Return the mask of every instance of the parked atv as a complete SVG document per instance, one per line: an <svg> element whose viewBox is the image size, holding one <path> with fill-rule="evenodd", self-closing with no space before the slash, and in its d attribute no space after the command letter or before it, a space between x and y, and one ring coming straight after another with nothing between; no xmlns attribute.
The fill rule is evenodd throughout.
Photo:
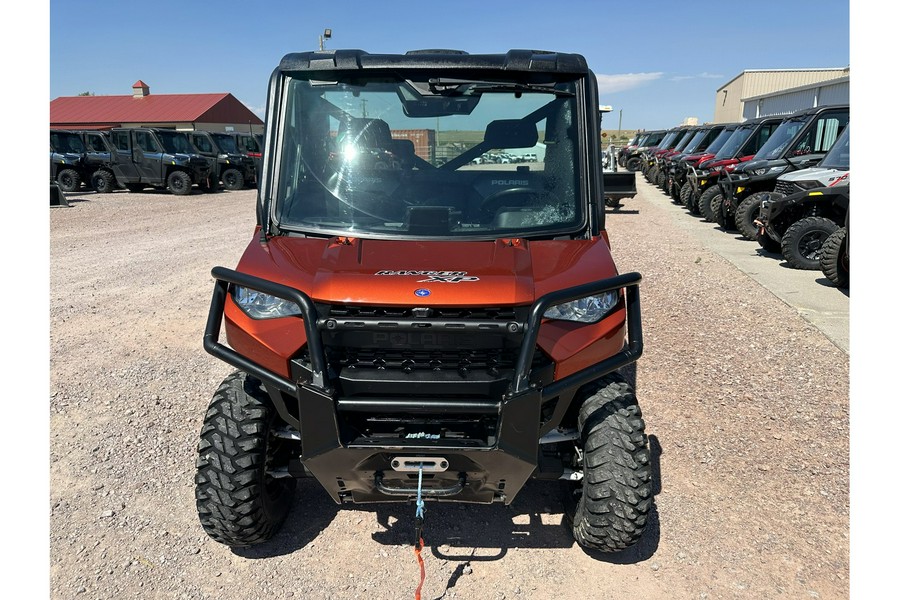
<svg viewBox="0 0 900 600"><path fill-rule="evenodd" d="M649 183L656 185L659 173L659 157L673 148L681 141L688 132L687 126L680 126L670 130L656 147L652 147L642 153L642 171L645 178Z"/></svg>
<svg viewBox="0 0 900 600"><path fill-rule="evenodd" d="M850 278L849 271L850 267L849 260L849 206L848 204L844 225L829 236L823 244L820 261L820 268L825 276L838 288L849 288Z"/></svg>
<svg viewBox="0 0 900 600"><path fill-rule="evenodd" d="M705 160L690 170L688 176L691 192L687 200L691 214L700 215L708 222L715 222L717 210L722 200L722 192L718 185L719 177L734 170L738 164L750 161L782 121L783 117L765 117L745 121L739 125L726 125L725 133L732 131L721 148L713 158Z"/></svg>
<svg viewBox="0 0 900 600"><path fill-rule="evenodd" d="M757 153L753 160L736 167L734 171L718 181L724 198L716 215L718 224L725 229L736 229L735 218L739 204L754 194L775 191L776 178L785 173L813 166L822 159L849 121L849 105L825 105L798 111L786 118Z"/></svg>
<svg viewBox="0 0 900 600"><path fill-rule="evenodd" d="M568 517L576 541L583 547L616 553L641 539L652 504L651 460L644 420L631 383L616 371L640 358L642 345L638 273L618 273L605 230L597 81L581 55L522 50L484 56L440 49L382 56L352 49L288 54L270 78L266 143L255 227L236 269L214 267L215 288L204 338L204 349L237 369L214 393L200 433L196 477L196 503L201 524L213 539L233 547L264 543L279 530L295 497L295 477L314 476L335 503L416 502L416 544L422 541L425 502L512 503L529 479L562 480L575 507ZM393 140L396 130L433 127L437 118L466 132L478 132L476 143L440 161L405 152L406 140ZM540 153L536 164L476 166L472 160L490 151ZM387 152L410 158L375 169L373 161ZM311 510L316 504L299 502L298 510ZM223 323L228 346L218 341Z"/></svg>
<svg viewBox="0 0 900 600"><path fill-rule="evenodd" d="M70 193L78 191L82 183L88 179L88 172L84 163L85 146L78 132L66 130L56 130L50 129L50 180L56 182L60 191Z"/></svg>
<svg viewBox="0 0 900 600"><path fill-rule="evenodd" d="M738 207L737 220L738 228L751 229L753 236L744 234L751 239L756 239L763 248L771 252L783 252L784 238L792 225L801 219L822 217L823 195L817 192L807 199L803 193L808 190L824 187L831 188L849 186L850 143L850 128L848 123L836 142L817 166L788 173L777 178L774 192L761 193L747 199ZM843 222L841 218L843 209L839 209L837 220L831 219L835 226L820 223L816 230L821 232L821 227L836 229ZM790 243L789 253L796 257L799 249ZM813 268L807 260L804 267L797 266L788 260L795 268ZM787 197L793 198L790 202L776 202Z"/></svg>
<svg viewBox="0 0 900 600"><path fill-rule="evenodd" d="M212 168L212 161L199 154L184 132L165 129L147 128L113 128L110 132L110 138L113 148L112 168L118 184L133 192L140 191L148 187L167 189L178 196L190 194L195 184L207 187Z"/></svg>
<svg viewBox="0 0 900 600"><path fill-rule="evenodd" d="M727 139L727 135L720 139L720 135L725 129L726 124L720 124L701 127L694 135L691 140L680 153L669 156L665 160L666 166L666 180L664 184L664 191L670 196L676 204L682 204L682 188L686 183L686 178L688 170L688 165L694 165L705 159L713 157L715 153ZM713 153L708 152L715 142L716 145Z"/></svg>
<svg viewBox="0 0 900 600"><path fill-rule="evenodd" d="M641 170L642 162L641 154L650 148L658 145L666 133L665 129L642 133L634 147L629 147L620 151L619 156L620 166L625 167L628 171L635 172Z"/></svg>
<svg viewBox="0 0 900 600"><path fill-rule="evenodd" d="M255 183L255 167L252 159L248 156L243 155L239 150L234 136L228 133L212 132L196 130L187 133L188 137L201 155L208 158L214 165L213 169L209 178L209 191L215 191L220 181L225 189L233 191L243 189L246 183Z"/></svg>
<svg viewBox="0 0 900 600"><path fill-rule="evenodd" d="M119 188L112 166L113 158L113 152L107 132L95 130L78 131L85 146L84 162L87 181L92 189L99 193L109 193Z"/></svg>

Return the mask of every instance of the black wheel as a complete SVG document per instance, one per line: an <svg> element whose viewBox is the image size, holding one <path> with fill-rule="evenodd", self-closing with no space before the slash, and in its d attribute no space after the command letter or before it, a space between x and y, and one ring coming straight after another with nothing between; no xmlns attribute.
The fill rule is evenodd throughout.
<svg viewBox="0 0 900 600"><path fill-rule="evenodd" d="M143 184L130 183L125 184L126 189L130 192L138 193L143 191L145 187Z"/></svg>
<svg viewBox="0 0 900 600"><path fill-rule="evenodd" d="M66 193L76 192L79 188L81 181L79 173L73 169L62 169L57 176L57 182L59 189Z"/></svg>
<svg viewBox="0 0 900 600"><path fill-rule="evenodd" d="M686 183L681 186L679 193L679 198L680 204L686 207L691 212L693 212L692 205L692 197L693 191L692 186Z"/></svg>
<svg viewBox="0 0 900 600"><path fill-rule="evenodd" d="M93 173L91 177L91 186L97 193L111 193L115 188L115 180L114 176L111 172L103 170L98 170Z"/></svg>
<svg viewBox="0 0 900 600"><path fill-rule="evenodd" d="M712 186L702 192L698 200L698 209L706 221L711 222L715 222L715 212L713 209L713 202L717 197L720 204L721 202L721 193L718 186Z"/></svg>
<svg viewBox="0 0 900 600"><path fill-rule="evenodd" d="M764 233L759 235L756 240L761 247L768 252L777 254L781 254L781 243L773 239L767 234Z"/></svg>
<svg viewBox="0 0 900 600"><path fill-rule="evenodd" d="M270 406L259 381L241 372L236 372L226 378L213 396L201 430L195 479L196 506L202 527L212 539L232 547L249 546L267 541L279 530L292 504L296 483L292 477L277 478L270 476L267 469L279 456L279 440L271 435L275 412Z"/></svg>
<svg viewBox="0 0 900 600"><path fill-rule="evenodd" d="M638 157L631 157L625 162L625 167L628 171L635 172L641 169L642 160Z"/></svg>
<svg viewBox="0 0 900 600"><path fill-rule="evenodd" d="M820 261L820 267L823 273L837 288L849 288L849 256L846 250L846 228L842 227L827 237L823 245Z"/></svg>
<svg viewBox="0 0 900 600"><path fill-rule="evenodd" d="M190 175L184 171L177 170L170 173L167 179L167 187L174 195L187 195L191 193L192 189L192 180Z"/></svg>
<svg viewBox="0 0 900 600"><path fill-rule="evenodd" d="M605 197L605 205L610 208L617 209L622 206L621 199L615 198Z"/></svg>
<svg viewBox="0 0 900 600"><path fill-rule="evenodd" d="M807 217L796 222L789 227L782 238L781 249L782 254L788 266L792 268L806 270L819 270L823 244L828 237L838 229L837 225L829 219L821 217Z"/></svg>
<svg viewBox="0 0 900 600"><path fill-rule="evenodd" d="M735 223L738 230L744 238L754 241L758 238L758 228L753 222L758 218L763 200L774 192L763 191L751 194L742 200L735 210Z"/></svg>
<svg viewBox="0 0 900 600"><path fill-rule="evenodd" d="M244 178L243 174L240 170L231 168L233 169L228 169L222 173L222 180L224 188L228 190L241 190L244 186Z"/></svg>
<svg viewBox="0 0 900 600"><path fill-rule="evenodd" d="M655 178L655 185L663 190L664 188L667 176L666 172L661 168L657 170Z"/></svg>
<svg viewBox="0 0 900 600"><path fill-rule="evenodd" d="M730 214L726 206L724 197L720 193L718 205L715 210L715 221L724 231L730 231L735 229L734 216Z"/></svg>
<svg viewBox="0 0 900 600"><path fill-rule="evenodd" d="M574 537L580 546L607 552L620 551L636 543L643 532L652 503L650 453L643 418L631 385L619 373L612 373L592 385L587 397L580 409L578 420L583 478L573 491L577 499L571 521Z"/></svg>

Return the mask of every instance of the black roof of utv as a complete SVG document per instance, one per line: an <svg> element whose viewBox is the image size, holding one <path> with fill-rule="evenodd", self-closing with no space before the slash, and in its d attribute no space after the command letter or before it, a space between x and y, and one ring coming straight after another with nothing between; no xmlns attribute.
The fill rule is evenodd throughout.
<svg viewBox="0 0 900 600"><path fill-rule="evenodd" d="M585 74L589 71L585 58L579 54L561 53L537 50L514 49L502 54L470 54L464 51L438 49L409 51L404 54L373 54L357 49L343 49L293 53L285 55L279 66L280 71L347 71L371 69L418 68L434 70L445 69L476 69L569 74Z"/></svg>

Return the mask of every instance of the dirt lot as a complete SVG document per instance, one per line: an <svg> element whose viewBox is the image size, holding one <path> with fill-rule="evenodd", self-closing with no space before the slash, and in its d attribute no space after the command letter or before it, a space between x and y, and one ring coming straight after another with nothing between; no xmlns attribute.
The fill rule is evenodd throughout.
<svg viewBox="0 0 900 600"><path fill-rule="evenodd" d="M847 598L849 594L849 357L814 327L738 269L671 224L671 213L647 198L656 191L640 185L641 194L607 220L611 241L620 271L641 271L646 349L637 369L637 388L654 451L656 490L651 526L639 546L617 556L594 555L577 548L563 522L555 485L528 485L511 507L429 505L424 553L427 576L422 598L640 598L651 600L722 598ZM419 575L411 546L413 505L337 509L314 480L302 481L293 513L274 541L260 548L236 552L207 539L196 518L193 493L194 459L201 420L212 392L231 369L203 352L201 342L212 287L211 266L234 266L252 233L255 191L181 197L158 193L71 196L72 208L51 209L50 470L50 585L52 598L176 598L180 599L329 598L412 599Z"/></svg>

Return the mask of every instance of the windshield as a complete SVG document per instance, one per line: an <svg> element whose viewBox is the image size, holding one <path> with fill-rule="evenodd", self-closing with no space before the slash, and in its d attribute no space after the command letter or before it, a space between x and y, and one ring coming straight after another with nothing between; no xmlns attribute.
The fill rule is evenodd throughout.
<svg viewBox="0 0 900 600"><path fill-rule="evenodd" d="M687 130L682 136L674 147L673 149L680 152L684 148L688 145L688 144L696 134Z"/></svg>
<svg viewBox="0 0 900 600"><path fill-rule="evenodd" d="M850 162L850 152L849 148L850 144L849 127L848 123L832 147L822 160L818 165L820 167L841 170L849 170Z"/></svg>
<svg viewBox="0 0 900 600"><path fill-rule="evenodd" d="M708 135L710 130L702 130L696 132L691 138L685 146L683 152L686 154L690 153L697 149L703 142Z"/></svg>
<svg viewBox="0 0 900 600"><path fill-rule="evenodd" d="M83 153L86 151L81 137L77 134L69 132L50 132L50 145L56 152L65 153Z"/></svg>
<svg viewBox="0 0 900 600"><path fill-rule="evenodd" d="M221 152L228 153L239 153L236 142L233 136L225 133L214 133L212 135Z"/></svg>
<svg viewBox="0 0 900 600"><path fill-rule="evenodd" d="M793 118L783 121L771 136L755 155L756 159L774 160L781 157L788 145L798 134L809 121L812 115L806 115L802 117Z"/></svg>
<svg viewBox="0 0 900 600"><path fill-rule="evenodd" d="M158 130L157 134L161 142L166 153L172 154L179 153L192 153L195 151L186 134L182 132L178 132L163 130Z"/></svg>
<svg viewBox="0 0 900 600"><path fill-rule="evenodd" d="M733 129L722 129L716 136L703 152L706 154L716 155L726 144L732 136L735 130Z"/></svg>
<svg viewBox="0 0 900 600"><path fill-rule="evenodd" d="M454 79L408 79L394 74L387 76L354 77L335 82L320 82L300 77L288 78L280 127L280 155L276 157L275 218L281 228L325 235L495 238L499 236L545 236L581 230L586 218L581 208L574 80L539 86L518 81Z"/></svg>
<svg viewBox="0 0 900 600"><path fill-rule="evenodd" d="M716 159L725 159L736 158L738 153L748 139L752 136L757 125L750 125L748 126L740 126L735 129L716 153Z"/></svg>

